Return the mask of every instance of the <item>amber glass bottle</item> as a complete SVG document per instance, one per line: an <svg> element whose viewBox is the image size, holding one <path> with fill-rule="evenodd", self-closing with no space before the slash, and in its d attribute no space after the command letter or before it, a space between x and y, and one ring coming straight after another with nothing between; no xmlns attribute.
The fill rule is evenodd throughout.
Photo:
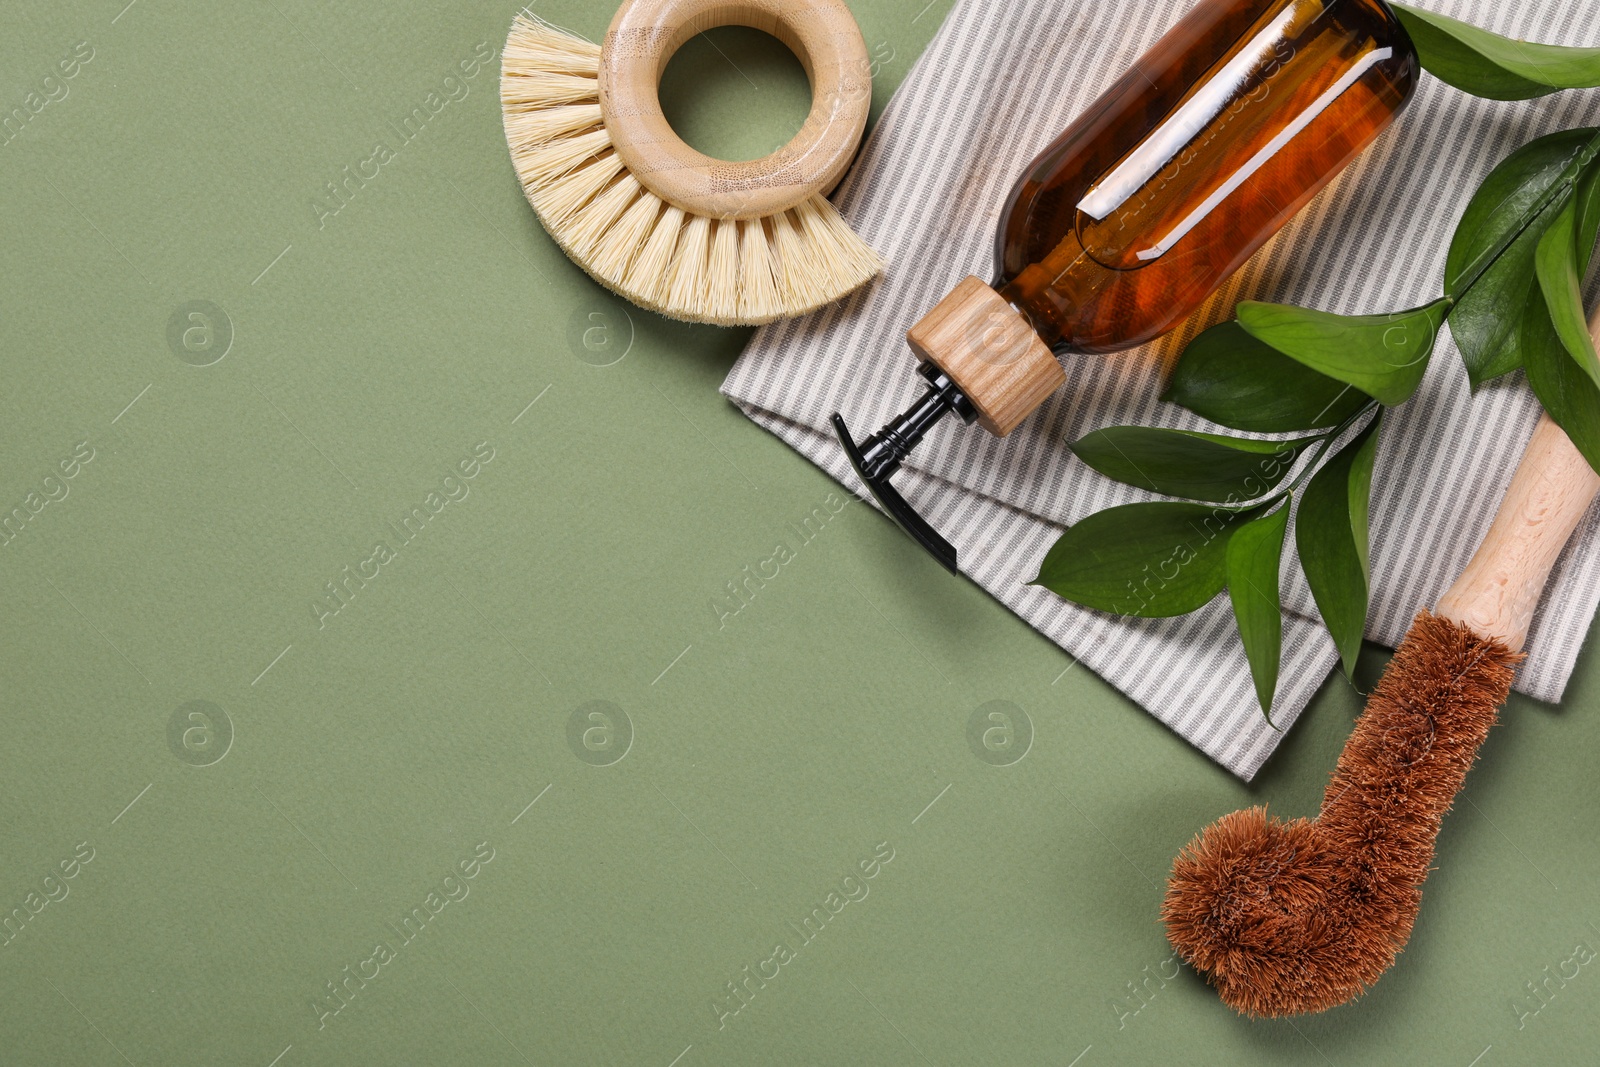
<svg viewBox="0 0 1600 1067"><path fill-rule="evenodd" d="M1175 327L1305 205L1390 123L1411 97L1420 68L1410 38L1383 0L1202 0L1025 169L1002 213L993 286L969 276L907 333L930 386L923 399L859 447L838 415L833 421L853 465L890 515L953 570L956 553L900 497L888 482L907 452L949 411L998 435L1007 434L1067 380L1052 348L1097 353L1143 344Z"/></svg>
<svg viewBox="0 0 1600 1067"><path fill-rule="evenodd" d="M996 258L1002 296L1024 314L1045 343L1094 353L1145 343L1180 323L1385 128L1409 99L1417 76L1417 60L1404 31L1381 0L1210 0L1190 12L1029 166L1009 197Z"/></svg>

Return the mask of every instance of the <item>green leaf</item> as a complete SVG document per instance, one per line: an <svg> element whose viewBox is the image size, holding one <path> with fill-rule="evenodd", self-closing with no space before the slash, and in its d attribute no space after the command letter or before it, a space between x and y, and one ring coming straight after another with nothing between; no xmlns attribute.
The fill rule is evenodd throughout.
<svg viewBox="0 0 1600 1067"><path fill-rule="evenodd" d="M1346 384L1308 368L1249 335L1239 323L1230 321L1205 330L1182 353L1163 398L1178 404L1208 420L1233 429L1251 432L1289 432L1327 428L1340 424L1370 401L1370 397Z"/></svg>
<svg viewBox="0 0 1600 1067"><path fill-rule="evenodd" d="M1587 164L1577 185L1578 220L1577 225L1577 247L1580 263L1580 275L1586 273L1598 238L1600 238L1600 158Z"/></svg>
<svg viewBox="0 0 1600 1067"><path fill-rule="evenodd" d="M1285 497L1285 504L1276 511L1241 525L1229 539L1226 554L1226 583L1251 671L1259 703L1270 724L1270 714L1279 671L1282 634L1282 619L1279 578L1280 564L1290 510Z"/></svg>
<svg viewBox="0 0 1600 1067"><path fill-rule="evenodd" d="M1559 199L1546 206L1542 214L1519 235L1450 312L1449 325L1467 371L1472 390L1497 377L1518 369L1523 363L1519 324L1530 293L1538 293L1535 259L1540 240L1565 204Z"/></svg>
<svg viewBox="0 0 1600 1067"><path fill-rule="evenodd" d="M1301 451L1322 438L1314 437L1290 441L1260 441L1186 431L1138 426L1118 426L1094 431L1071 445L1072 451L1097 472L1138 488L1167 495L1214 502L1242 503L1265 495L1288 474Z"/></svg>
<svg viewBox="0 0 1600 1067"><path fill-rule="evenodd" d="M1149 502L1115 507L1093 514L1064 531L1045 557L1033 582L1084 606L1118 614L1152 618L1177 616L1198 609L1222 591L1225 583L1225 553L1230 534L1242 523L1259 513L1191 503Z"/></svg>
<svg viewBox="0 0 1600 1067"><path fill-rule="evenodd" d="M1353 674L1365 626L1369 596L1368 513L1371 482L1382 412L1311 479L1303 494L1296 518L1296 541L1301 561L1318 608L1338 648L1347 678Z"/></svg>
<svg viewBox="0 0 1600 1067"><path fill-rule="evenodd" d="M1539 138L1517 149L1494 167L1471 198L1454 233L1446 261L1445 293L1458 298L1471 286L1475 275L1484 270L1543 212L1562 185L1577 179L1587 152L1593 148L1600 130L1586 128L1562 131Z"/></svg>
<svg viewBox="0 0 1600 1067"><path fill-rule="evenodd" d="M1537 288L1530 294L1521 323L1521 347L1524 354L1524 366L1529 383L1544 408L1564 431L1595 470L1600 471L1600 388L1569 354L1552 321L1549 306L1542 293Z"/></svg>
<svg viewBox="0 0 1600 1067"><path fill-rule="evenodd" d="M1502 37L1458 20L1398 3L1390 3L1416 46L1423 68L1454 87L1473 95L1498 100L1525 100L1563 89L1600 86L1600 48L1575 48L1525 42Z"/></svg>
<svg viewBox="0 0 1600 1067"><path fill-rule="evenodd" d="M1587 128L1547 135L1521 147L1496 166L1472 197L1456 229L1446 261L1445 292L1459 301L1449 314L1449 323L1474 390L1487 381L1517 368L1522 362L1519 327L1528 292L1535 287L1535 256L1539 241L1570 198L1572 186L1588 169L1600 172L1588 159L1600 148L1600 131Z"/></svg>
<svg viewBox="0 0 1600 1067"><path fill-rule="evenodd" d="M1578 255L1576 243L1577 203L1570 201L1540 241L1536 257L1538 280L1556 332L1568 354L1596 385L1600 388L1600 358L1588 328L1578 269Z"/></svg>
<svg viewBox="0 0 1600 1067"><path fill-rule="evenodd" d="M1452 303L1446 298L1412 311L1377 315L1345 316L1289 305L1243 302L1237 308L1238 321L1251 336L1321 373L1358 388L1388 406L1404 403L1420 384L1441 325Z"/></svg>

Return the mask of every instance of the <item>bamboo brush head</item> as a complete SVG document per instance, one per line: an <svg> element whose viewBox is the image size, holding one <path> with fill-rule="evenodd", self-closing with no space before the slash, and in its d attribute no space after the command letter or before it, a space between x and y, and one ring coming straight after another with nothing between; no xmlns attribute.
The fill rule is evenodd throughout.
<svg viewBox="0 0 1600 1067"><path fill-rule="evenodd" d="M857 288L883 269L880 259L846 224L826 197L850 162L864 126L871 91L865 45L841 0L788 0L777 8L709 0L629 0L617 14L602 48L523 12L515 18L503 53L501 91L506 134L517 176L540 221L565 252L596 280L634 303L676 319L721 325L756 325L814 310ZM726 24L750 25L774 34L796 51L812 80L815 101L805 124L790 144L761 160L733 163L711 160L680 141L661 114L655 88L668 59L695 32Z"/></svg>
<svg viewBox="0 0 1600 1067"><path fill-rule="evenodd" d="M1175 860L1162 912L1169 939L1183 957L1215 986L1223 1002L1245 1015L1274 1017L1326 1010L1360 995L1389 968L1411 933L1441 822L1510 690L1517 653L1452 621L1423 612L1418 616L1372 696L1336 767L1317 820L1271 820L1263 807L1232 813L1201 832Z"/></svg>

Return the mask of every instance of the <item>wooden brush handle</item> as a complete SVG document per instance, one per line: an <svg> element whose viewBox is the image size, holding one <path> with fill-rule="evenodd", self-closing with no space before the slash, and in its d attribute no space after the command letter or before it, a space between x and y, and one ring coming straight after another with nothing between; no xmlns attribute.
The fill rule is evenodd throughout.
<svg viewBox="0 0 1600 1067"><path fill-rule="evenodd" d="M1412 931L1443 818L1455 799L1511 688L1521 647L1550 570L1600 486L1600 479L1548 415L1541 418L1484 543L1434 614L1420 613L1396 652L1346 743L1316 819L1274 820L1260 807L1222 817L1195 838L1176 859L1162 911L1169 937L1182 956L1213 983L1226 1003L1251 1016L1281 1016L1326 1010L1362 994L1390 967ZM1600 312L1590 329L1600 335Z"/></svg>
<svg viewBox="0 0 1600 1067"><path fill-rule="evenodd" d="M866 47L858 27L842 0L628 0L616 13L601 47L599 93L604 123L616 152L632 175L657 196L686 211L713 218L744 219L775 215L835 186L852 159L864 130L871 98L871 72ZM685 41L707 29L738 24L771 33L795 52L810 80L814 100L803 126L788 144L762 159L739 162L718 161L691 148L672 129L661 110L657 89L669 59Z"/></svg>
<svg viewBox="0 0 1600 1067"><path fill-rule="evenodd" d="M1521 649L1550 572L1571 535L1600 488L1600 478L1548 414L1542 414L1490 530L1472 560L1438 604L1437 613L1485 637L1496 638L1513 652ZM1600 314L1599 310L1589 325L1600 339Z"/></svg>

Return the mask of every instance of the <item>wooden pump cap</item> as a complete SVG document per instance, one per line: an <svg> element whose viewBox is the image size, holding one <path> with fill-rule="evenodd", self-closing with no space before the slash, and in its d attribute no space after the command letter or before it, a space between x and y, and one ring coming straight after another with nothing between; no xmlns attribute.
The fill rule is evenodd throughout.
<svg viewBox="0 0 1600 1067"><path fill-rule="evenodd" d="M636 180L663 200L690 213L718 219L748 219L776 215L814 196L831 193L853 158L865 127L871 98L871 69L864 38L843 0L627 0L617 12L602 42L598 82L603 121L616 153ZM813 103L800 130L790 142L762 159L739 162L720 161L694 150L674 132L661 110L657 87L670 58L684 42L707 29L738 24L767 32L786 44L802 63L812 87Z"/></svg>
<svg viewBox="0 0 1600 1067"><path fill-rule="evenodd" d="M1006 436L1067 381L1059 362L1022 315L988 285L969 275L907 332L907 341L917 355L942 369L974 405L980 426L997 436Z"/></svg>

